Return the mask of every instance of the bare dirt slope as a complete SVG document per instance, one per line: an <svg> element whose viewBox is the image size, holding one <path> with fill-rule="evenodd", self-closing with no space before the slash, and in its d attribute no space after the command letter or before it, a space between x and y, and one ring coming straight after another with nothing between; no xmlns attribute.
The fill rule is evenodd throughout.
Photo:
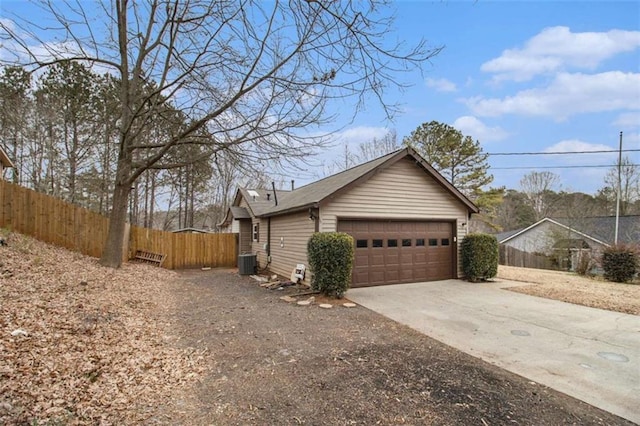
<svg viewBox="0 0 640 426"><path fill-rule="evenodd" d="M640 284L626 284L609 282L596 278L583 277L573 273L537 269L513 267L500 265L498 271L498 279L521 281L535 284L508 288L509 290L541 297L553 299L581 305L636 315L640 315Z"/></svg>

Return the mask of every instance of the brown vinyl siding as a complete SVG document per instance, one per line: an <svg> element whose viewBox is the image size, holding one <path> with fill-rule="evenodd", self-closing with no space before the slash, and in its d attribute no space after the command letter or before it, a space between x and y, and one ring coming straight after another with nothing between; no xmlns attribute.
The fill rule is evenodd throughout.
<svg viewBox="0 0 640 426"><path fill-rule="evenodd" d="M308 240L313 233L315 225L313 220L310 220L307 212L274 217L271 218L271 255L272 261L269 268L273 273L281 275L288 279L296 265L300 263L304 264L307 269L307 274L304 282L309 283L310 276L308 272L309 266L307 256L307 244ZM263 226L266 228L267 219L263 219Z"/></svg>
<svg viewBox="0 0 640 426"><path fill-rule="evenodd" d="M410 159L403 159L380 172L364 183L355 187L341 195L320 205L320 232L336 232L338 219L392 219L437 220L456 221L454 236L458 237L458 242L466 235L467 209L462 203L430 177Z"/></svg>

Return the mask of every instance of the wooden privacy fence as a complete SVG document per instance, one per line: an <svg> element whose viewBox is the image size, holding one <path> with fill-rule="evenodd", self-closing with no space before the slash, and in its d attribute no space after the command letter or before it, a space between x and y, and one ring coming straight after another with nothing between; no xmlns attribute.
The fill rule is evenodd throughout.
<svg viewBox="0 0 640 426"><path fill-rule="evenodd" d="M132 226L129 243L129 252L134 255L138 249L167 255L161 266L170 269L175 269L195 267L235 267L237 263L237 234L225 233L218 234L180 233L174 233Z"/></svg>
<svg viewBox="0 0 640 426"><path fill-rule="evenodd" d="M54 197L19 186L0 179L0 226L35 238L43 241L94 257L100 257L105 243L109 224L108 218L91 211L63 201Z"/></svg>
<svg viewBox="0 0 640 426"><path fill-rule="evenodd" d="M107 217L48 195L19 186L0 179L0 228L7 228L43 241L94 257L100 257L107 237L109 222ZM124 251L124 257L135 254L136 250L144 250L166 254L167 256L162 266L168 269L195 267L235 267L237 263L237 234L181 234L135 227L130 227L129 249Z"/></svg>
<svg viewBox="0 0 640 426"><path fill-rule="evenodd" d="M529 268L557 270L558 268L550 258L542 254L530 253L519 250L515 248L503 245L499 245L499 262L501 265L521 267Z"/></svg>

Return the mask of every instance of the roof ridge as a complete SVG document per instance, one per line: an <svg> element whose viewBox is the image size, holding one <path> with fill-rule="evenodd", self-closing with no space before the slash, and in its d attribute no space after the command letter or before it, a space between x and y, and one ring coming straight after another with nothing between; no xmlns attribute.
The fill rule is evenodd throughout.
<svg viewBox="0 0 640 426"><path fill-rule="evenodd" d="M351 167L332 174L324 177L312 182L308 183L297 188L296 187L294 191L319 183L327 179L332 178L351 171L357 168L363 167L375 161L380 161L384 158L392 156L407 148L406 147L391 152L384 155L367 161Z"/></svg>

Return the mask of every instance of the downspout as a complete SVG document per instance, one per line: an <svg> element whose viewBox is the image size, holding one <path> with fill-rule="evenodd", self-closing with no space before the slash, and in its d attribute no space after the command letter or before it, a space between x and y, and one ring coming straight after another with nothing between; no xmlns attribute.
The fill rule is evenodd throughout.
<svg viewBox="0 0 640 426"><path fill-rule="evenodd" d="M266 251L267 257L267 266L270 264L271 260L271 217L268 217L267 224L267 247Z"/></svg>

